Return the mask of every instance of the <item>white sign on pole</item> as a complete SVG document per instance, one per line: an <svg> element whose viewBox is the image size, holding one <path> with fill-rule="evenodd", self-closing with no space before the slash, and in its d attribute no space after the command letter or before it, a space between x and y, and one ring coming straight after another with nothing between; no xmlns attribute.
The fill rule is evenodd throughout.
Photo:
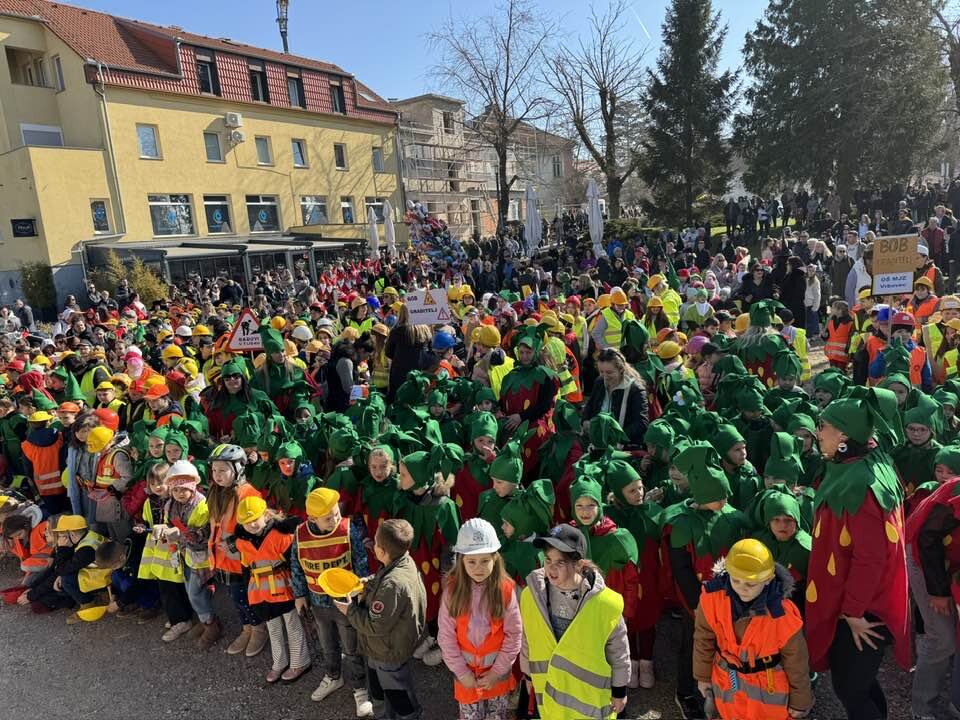
<svg viewBox="0 0 960 720"><path fill-rule="evenodd" d="M431 325L447 323L453 318L447 300L446 292L441 288L434 288L429 290L416 290L408 292L403 300L407 307L411 324L422 324Z"/></svg>
<svg viewBox="0 0 960 720"><path fill-rule="evenodd" d="M263 350L262 340L259 331L259 322L250 308L244 308L241 312L228 339L227 349L234 352L258 352Z"/></svg>

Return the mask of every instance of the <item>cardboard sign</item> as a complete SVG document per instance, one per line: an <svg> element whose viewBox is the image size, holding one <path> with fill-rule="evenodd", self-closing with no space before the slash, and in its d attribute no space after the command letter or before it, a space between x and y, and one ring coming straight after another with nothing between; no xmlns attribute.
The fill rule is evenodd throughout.
<svg viewBox="0 0 960 720"><path fill-rule="evenodd" d="M259 352L263 350L262 341L259 332L259 322L250 308L244 308L240 313L228 340L227 349L236 352Z"/></svg>
<svg viewBox="0 0 960 720"><path fill-rule="evenodd" d="M411 324L420 324L431 325L448 323L452 318L447 299L446 292L442 289L434 288L427 290L416 290L408 292L403 300L407 307Z"/></svg>
<svg viewBox="0 0 960 720"><path fill-rule="evenodd" d="M909 293L913 291L914 271L917 266L917 255L918 235L899 235L897 236L883 236L876 239L873 244L873 286L872 291L874 295L885 295Z"/></svg>

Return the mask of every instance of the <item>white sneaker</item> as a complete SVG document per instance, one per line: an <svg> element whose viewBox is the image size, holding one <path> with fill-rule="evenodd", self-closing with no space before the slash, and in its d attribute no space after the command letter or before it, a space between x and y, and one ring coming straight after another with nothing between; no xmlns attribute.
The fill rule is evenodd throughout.
<svg viewBox="0 0 960 720"><path fill-rule="evenodd" d="M367 691L365 688L354 689L354 694L357 718L373 718L373 708L372 703L369 699Z"/></svg>
<svg viewBox="0 0 960 720"><path fill-rule="evenodd" d="M344 683L342 677L335 679L325 675L320 684L311 695L311 700L319 702L323 700L331 694L342 687Z"/></svg>
<svg viewBox="0 0 960 720"><path fill-rule="evenodd" d="M650 689L654 687L655 683L653 660L639 660L637 669L638 687L645 689Z"/></svg>
<svg viewBox="0 0 960 720"><path fill-rule="evenodd" d="M422 662L429 667L439 666L442 662L442 652L440 648L435 646L429 650L423 655Z"/></svg>
<svg viewBox="0 0 960 720"><path fill-rule="evenodd" d="M169 643L177 639L191 630L193 623L192 621L184 621L174 625L162 635L162 641Z"/></svg>
<svg viewBox="0 0 960 720"><path fill-rule="evenodd" d="M427 635L417 648L414 651L413 655L414 659L421 660L429 649L430 650L435 644L435 640L432 636Z"/></svg>
<svg viewBox="0 0 960 720"><path fill-rule="evenodd" d="M635 689L639 687L638 672L638 661L634 660L631 660L630 663L631 668L630 677L626 686L631 689Z"/></svg>

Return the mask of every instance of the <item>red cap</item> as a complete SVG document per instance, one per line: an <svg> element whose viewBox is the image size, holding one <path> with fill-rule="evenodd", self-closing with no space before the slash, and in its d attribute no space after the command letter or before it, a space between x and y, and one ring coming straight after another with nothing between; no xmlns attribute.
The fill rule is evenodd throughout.
<svg viewBox="0 0 960 720"><path fill-rule="evenodd" d="M581 307L581 300L579 295L573 295L566 297L565 303L571 303L577 306L578 308Z"/></svg>
<svg viewBox="0 0 960 720"><path fill-rule="evenodd" d="M7 370L13 370L19 372L23 372L25 368L25 362L19 359L14 359L7 364Z"/></svg>
<svg viewBox="0 0 960 720"><path fill-rule="evenodd" d="M904 326L915 327L915 319L910 313L902 312L898 312L893 315L891 322L891 326Z"/></svg>
<svg viewBox="0 0 960 720"><path fill-rule="evenodd" d="M170 391L166 384L157 384L152 387L146 392L145 397L147 400L158 399L169 395Z"/></svg>
<svg viewBox="0 0 960 720"><path fill-rule="evenodd" d="M101 408L94 411L94 413L100 420L100 424L115 432L119 430L120 418L116 412L107 408Z"/></svg>
<svg viewBox="0 0 960 720"><path fill-rule="evenodd" d="M184 386L187 379L185 374L177 370L172 370L165 375L165 379L169 382L176 384L180 386Z"/></svg>

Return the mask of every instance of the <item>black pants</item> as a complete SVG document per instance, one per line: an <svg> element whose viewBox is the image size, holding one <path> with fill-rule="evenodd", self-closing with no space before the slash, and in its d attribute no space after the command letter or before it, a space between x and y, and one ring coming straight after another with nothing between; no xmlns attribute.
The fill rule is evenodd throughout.
<svg viewBox="0 0 960 720"><path fill-rule="evenodd" d="M874 641L878 649L871 648L864 642L862 651L857 649L847 621L840 620L837 625L836 634L829 651L831 678L834 691L846 711L848 720L887 720L887 704L882 688L877 679L877 674L883 659L885 647L891 642L892 638L888 630L882 626L875 629L883 635L882 639ZM871 621L877 620L868 616Z"/></svg>
<svg viewBox="0 0 960 720"><path fill-rule="evenodd" d="M678 645L678 666L676 686L678 696L685 697L698 694L697 685L693 677L692 658L693 651L694 619L684 608L682 612L680 639Z"/></svg>
<svg viewBox="0 0 960 720"><path fill-rule="evenodd" d="M159 581L161 603L169 622L173 625L191 620L193 614L193 610L183 583L170 582L161 580Z"/></svg>
<svg viewBox="0 0 960 720"><path fill-rule="evenodd" d="M418 720L422 717L421 708L415 695L409 661L396 665L375 661L368 658L368 673L369 693L377 718L387 718L391 720Z"/></svg>
<svg viewBox="0 0 960 720"><path fill-rule="evenodd" d="M71 512L71 505L68 495L66 493L59 495L51 495L41 496L41 504L48 516Z"/></svg>

